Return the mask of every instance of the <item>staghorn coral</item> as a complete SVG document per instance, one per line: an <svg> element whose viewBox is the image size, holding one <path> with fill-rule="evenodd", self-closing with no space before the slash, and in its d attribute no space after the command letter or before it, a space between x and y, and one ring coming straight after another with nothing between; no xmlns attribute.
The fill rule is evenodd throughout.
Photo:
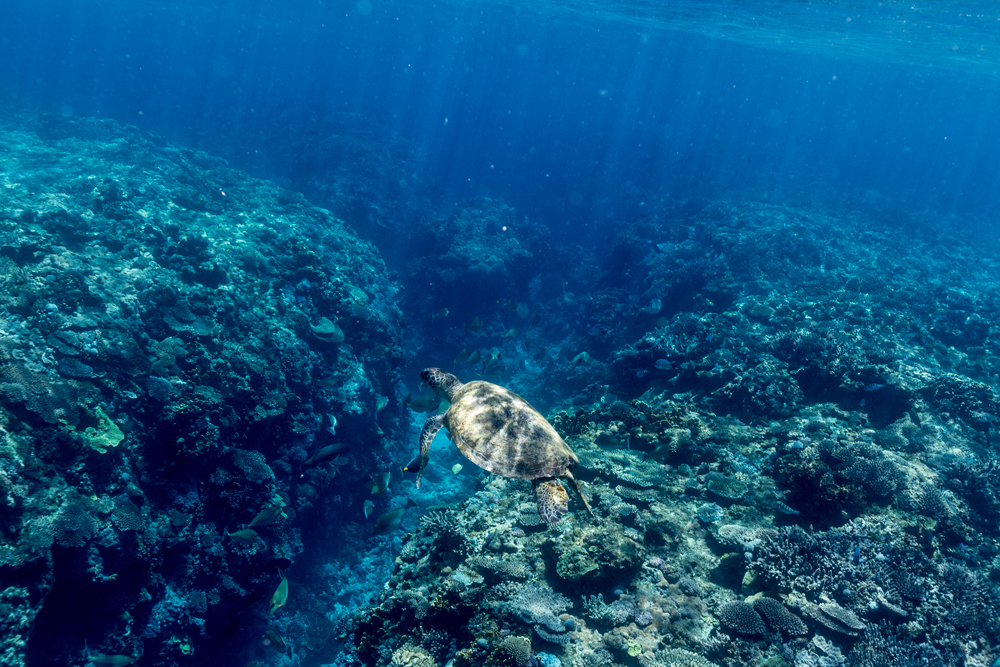
<svg viewBox="0 0 1000 667"><path fill-rule="evenodd" d="M436 550L450 558L454 558L466 555L471 551L472 545L465 530L454 511L442 509L425 512L420 518L418 524L424 534L432 537L434 541Z"/></svg>
<svg viewBox="0 0 1000 667"><path fill-rule="evenodd" d="M734 601L723 604L714 611L722 624L740 633L747 634L765 634L766 628L763 621L752 605L742 601Z"/></svg>
<svg viewBox="0 0 1000 667"><path fill-rule="evenodd" d="M454 512L442 509L429 510L422 515L418 521L418 525L427 532L433 532L439 534L458 532L460 528L457 517Z"/></svg>
<svg viewBox="0 0 1000 667"><path fill-rule="evenodd" d="M754 419L788 416L804 398L803 392L789 372L788 364L772 357L761 361L741 374L733 375L726 384L715 392L720 404L720 412L735 411Z"/></svg>
<svg viewBox="0 0 1000 667"><path fill-rule="evenodd" d="M694 597L703 597L705 593L703 589L695 580L688 577L682 577L677 584L678 588L686 595Z"/></svg>
<svg viewBox="0 0 1000 667"><path fill-rule="evenodd" d="M624 517L638 513L638 507L631 503L625 502L620 498L620 494L607 492L600 487L595 494L600 501L597 505L599 509L606 511L609 516L616 517Z"/></svg>
<svg viewBox="0 0 1000 667"><path fill-rule="evenodd" d="M617 485L614 490L621 497L633 500L638 500L642 502L652 502L658 499L662 496L661 492L655 488L643 489L634 489L621 485Z"/></svg>
<svg viewBox="0 0 1000 667"><path fill-rule="evenodd" d="M426 617L431 607L430 603L419 591L403 591L400 596L401 600L412 613L415 619L420 620Z"/></svg>
<svg viewBox="0 0 1000 667"><path fill-rule="evenodd" d="M947 619L961 630L970 631L983 628L995 614L990 608L992 604L988 599L987 587L981 577L964 566L946 562L940 569L941 580L947 588L954 602Z"/></svg>
<svg viewBox="0 0 1000 667"><path fill-rule="evenodd" d="M767 533L762 536L761 542L754 552L754 557L750 564L752 571L788 590L797 587L806 591L837 590L845 578L850 565L845 553L829 548L823 543L822 538L797 526L782 527L775 533Z"/></svg>
<svg viewBox="0 0 1000 667"><path fill-rule="evenodd" d="M123 494L115 499L115 506L111 516L113 522L121 531L136 531L142 529L144 523L144 519L141 511L138 506Z"/></svg>
<svg viewBox="0 0 1000 667"><path fill-rule="evenodd" d="M425 632L421 640L421 647L427 651L437 662L446 661L448 655L454 652L456 642L454 638L443 629L431 628Z"/></svg>
<svg viewBox="0 0 1000 667"><path fill-rule="evenodd" d="M915 643L908 635L905 627L895 626L886 621L876 624L866 624L864 628L863 641L856 643L847 656L848 667L910 667L916 665L931 667L942 667L957 663L946 659L938 649L926 642Z"/></svg>
<svg viewBox="0 0 1000 667"><path fill-rule="evenodd" d="M530 575L531 570L526 563L515 557L500 558L492 556L477 556L467 559L466 564L477 569L490 571L496 574L511 578L524 579Z"/></svg>
<svg viewBox="0 0 1000 667"><path fill-rule="evenodd" d="M75 502L69 502L63 505L55 516L52 526L53 535L56 543L65 547L83 547L97 532L98 525L82 499Z"/></svg>
<svg viewBox="0 0 1000 667"><path fill-rule="evenodd" d="M700 520L706 523L713 523L722 519L724 515L722 508L718 505L714 503L706 503L701 505L696 509L696 513Z"/></svg>
<svg viewBox="0 0 1000 667"><path fill-rule="evenodd" d="M647 667L719 667L714 663L702 656L685 649L675 648L668 648L654 653L654 659L648 663Z"/></svg>
<svg viewBox="0 0 1000 667"><path fill-rule="evenodd" d="M790 635L801 635L806 634L807 630L805 623L774 598L762 597L753 600L753 607L765 619L770 627L777 632L781 632Z"/></svg>
<svg viewBox="0 0 1000 667"><path fill-rule="evenodd" d="M830 452L833 457L843 462L843 466L839 471L842 476L854 483L862 486L879 496L885 496L894 492L898 487L900 480L900 473L895 464L888 460L879 448L868 443L858 443L845 447L831 447Z"/></svg>
<svg viewBox="0 0 1000 667"><path fill-rule="evenodd" d="M529 640L523 637L515 636L508 636L501 641L499 645L499 649L510 657L516 667L526 667L529 663L531 656L531 645Z"/></svg>
<svg viewBox="0 0 1000 667"><path fill-rule="evenodd" d="M518 505L517 510L516 521L521 525L527 527L532 527L545 525L545 521L538 512L537 502L526 502Z"/></svg>
<svg viewBox="0 0 1000 667"><path fill-rule="evenodd" d="M976 518L976 525L985 531L996 532L1000 513L1000 459L991 454L975 460L958 461L953 465L949 465L945 471L956 492L967 500L970 508Z"/></svg>
<svg viewBox="0 0 1000 667"><path fill-rule="evenodd" d="M663 483L664 467L651 459L644 458L641 452L624 450L611 450L597 451L588 449L577 452L581 462L585 467L605 474L614 479L647 489Z"/></svg>
<svg viewBox="0 0 1000 667"><path fill-rule="evenodd" d="M574 656L572 663L572 667L607 667L614 664L613 658L607 650L600 648L596 650L585 650L577 652Z"/></svg>
<svg viewBox="0 0 1000 667"><path fill-rule="evenodd" d="M268 465L264 455L257 451L253 450L247 450L237 449L233 451L233 457L234 465L242 471L246 479L252 482L259 483L266 482L274 478L274 473Z"/></svg>
<svg viewBox="0 0 1000 667"><path fill-rule="evenodd" d="M79 422L78 391L68 383L62 382L53 383L45 373L30 369L27 364L15 362L0 365L0 392L11 402L23 402L26 408L37 414L45 421L52 424L63 422L75 425Z"/></svg>
<svg viewBox="0 0 1000 667"><path fill-rule="evenodd" d="M497 586L497 593L506 598L506 606L524 621L528 623L536 624L536 628L541 627L552 633L562 633L566 631L558 615L573 607L573 604L568 598L549 589L541 588L535 585L509 583L502 587Z"/></svg>

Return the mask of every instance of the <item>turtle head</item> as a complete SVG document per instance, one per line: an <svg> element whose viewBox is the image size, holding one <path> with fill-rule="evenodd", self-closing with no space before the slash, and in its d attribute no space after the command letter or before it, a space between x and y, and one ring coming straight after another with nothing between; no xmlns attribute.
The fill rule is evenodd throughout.
<svg viewBox="0 0 1000 667"><path fill-rule="evenodd" d="M427 368L422 371L421 378L435 394L444 398L451 400L454 395L462 385L458 378L437 368Z"/></svg>

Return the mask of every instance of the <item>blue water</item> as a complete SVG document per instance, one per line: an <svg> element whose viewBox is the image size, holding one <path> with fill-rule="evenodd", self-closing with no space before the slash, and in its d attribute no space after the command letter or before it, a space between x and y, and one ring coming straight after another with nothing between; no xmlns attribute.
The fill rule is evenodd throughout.
<svg viewBox="0 0 1000 667"><path fill-rule="evenodd" d="M329 135L344 132L344 114L365 125L374 144L395 136L415 170L404 177L408 189L445 211L471 195L499 196L525 214L575 238L602 237L595 229L640 215L651 202L749 192L777 199L843 201L876 194L904 210L982 215L997 206L1000 142L995 114L1000 70L1000 9L989 3L934 3L923 8L893 3L687 2L660 9L657 3L582 3L368 2L225 3L37 1L7 0L0 50L0 94L5 100L40 110L115 118L228 158L234 165L309 193L311 173L340 157L322 149Z"/></svg>
<svg viewBox="0 0 1000 667"><path fill-rule="evenodd" d="M995 659L996 620L995 587L951 564L997 579L995 459L998 353L995 258L957 233L955 253L938 252L941 228L992 229L1000 198L1000 5L993 2L761 1L276 1L4 0L0 5L0 117L26 126L24 144L4 128L0 164L23 164L24 173L0 174L12 193L0 215L12 240L0 250L6 324L37 360L90 388L86 408L102 404L130 438L106 470L65 463L54 436L38 436L37 454L89 497L118 498L133 475L164 532L203 502L196 521L230 533L278 498L296 515L270 531L258 555L292 560L289 615L263 614L274 584L233 544L190 547L202 573L240 576L224 586L194 580L182 556L153 562L158 587L132 580L136 600L87 599L95 611L80 622L79 597L96 565L64 562L28 653L61 665L84 646L133 653L141 630L150 657L195 634L199 664L242 664L271 654L258 640L268 626L290 631L301 664L337 664L345 635L306 642L303 610L340 622L382 592L418 514L440 502L472 500L471 511L496 509L506 486L475 495L479 471L440 434L422 490L399 470L415 454L424 417L402 401L421 398L418 371L431 365L510 386L589 446L591 461L613 448L620 462L601 471L608 490L597 506L602 518L637 516L609 491L633 472L664 476L663 493L692 517L696 476L761 474L744 504L708 505L686 527L700 542L715 521L809 528L850 572L881 573L879 556L912 566L911 595L892 599L933 620L941 607L921 606L925 589L970 611L953 626L983 635L979 665ZM94 367L75 361L53 334L99 325L69 316L92 309L117 327L110 288L95 279L110 266L146 291L128 294L138 369L83 347ZM375 244L371 253L329 218L254 184L221 216L224 175L186 149L223 157L234 167L303 194ZM219 437L214 403L173 420L163 404L214 381L231 394L204 393L256 416L248 422L226 412ZM62 119L98 116L138 127L185 149L114 151L114 125ZM674 558L705 574L713 557L658 534L644 572ZM252 448L268 494L244 495L229 448ZM302 469L300 462L335 437L351 444L340 473ZM895 518L896 544L882 545L880 523L829 537L853 521ZM730 561L712 580L731 598L746 592ZM374 537L372 524L416 498L418 509ZM184 359L190 350L236 363L220 373ZM79 161L40 128L82 136ZM210 622L203 638L204 608L189 615L179 593L200 592ZM234 606L222 615L200 590L221 588ZM928 464L896 486L894 460ZM830 589L862 614L875 611L852 592ZM136 274L177 271L155 290ZM454 636L471 648L486 640L463 627ZM120 229L121 238L102 238L85 223ZM35 500L22 508L64 512L50 500ZM214 432L220 452L194 458ZM883 610L865 618L908 628ZM648 504L647 493L628 488L621 498ZM755 559L734 536L735 561ZM57 431L57 409L41 424L44 434ZM81 174L93 164L113 165L109 174ZM17 406L38 396L0 395ZM347 248L341 267L321 264ZM96 629L106 619L120 619L117 630ZM387 494L372 481L390 472ZM816 473L821 453L833 472ZM103 545L105 555L134 552Z"/></svg>

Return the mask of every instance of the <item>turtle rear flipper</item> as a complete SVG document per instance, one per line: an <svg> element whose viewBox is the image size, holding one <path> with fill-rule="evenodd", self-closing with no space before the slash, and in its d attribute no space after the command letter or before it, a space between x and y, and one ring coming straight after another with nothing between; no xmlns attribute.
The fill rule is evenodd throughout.
<svg viewBox="0 0 1000 667"><path fill-rule="evenodd" d="M583 493L578 482L569 470L566 470L563 476L570 481L585 507L588 513L591 517L595 517L589 503Z"/></svg>
<svg viewBox="0 0 1000 667"><path fill-rule="evenodd" d="M556 480L552 478L534 480L537 504L539 513L546 523L554 523L559 521L568 510L568 495L562 485Z"/></svg>
<svg viewBox="0 0 1000 667"><path fill-rule="evenodd" d="M420 463L415 486L419 489L421 482L423 472L429 457L429 453L431 444L438 432L444 425L444 415L435 415L427 419L422 429L420 437Z"/></svg>

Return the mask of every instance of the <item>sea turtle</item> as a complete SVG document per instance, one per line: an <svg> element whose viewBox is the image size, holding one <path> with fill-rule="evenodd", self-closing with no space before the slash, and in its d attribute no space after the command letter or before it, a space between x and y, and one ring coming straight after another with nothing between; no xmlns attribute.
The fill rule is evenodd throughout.
<svg viewBox="0 0 1000 667"><path fill-rule="evenodd" d="M474 381L464 384L455 376L436 368L428 368L421 372L421 379L437 394L447 399L451 404L445 413L427 418L420 435L420 464L416 484L419 488L432 441L441 428L445 426L462 454L478 466L490 472L509 478L533 480L539 513L547 523L558 522L568 509L568 495L556 477L568 480L580 497L589 513L593 514L569 468L580 465L579 459L546 419L521 397L505 388L485 381Z"/></svg>

